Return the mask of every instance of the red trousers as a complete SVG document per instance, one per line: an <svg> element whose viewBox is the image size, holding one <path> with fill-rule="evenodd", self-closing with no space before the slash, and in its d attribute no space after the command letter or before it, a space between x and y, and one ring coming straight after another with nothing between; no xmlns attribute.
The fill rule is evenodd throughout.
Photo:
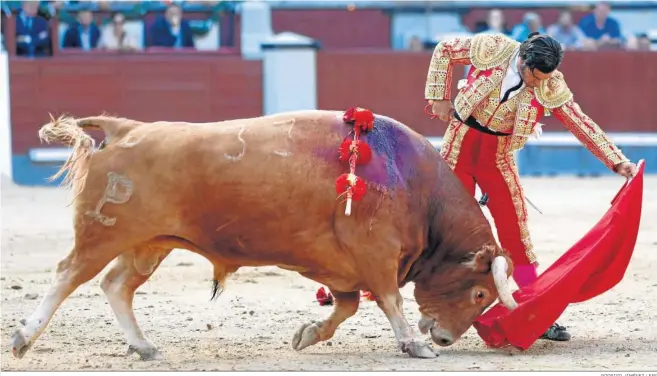
<svg viewBox="0 0 657 376"><path fill-rule="evenodd" d="M488 207L494 220L499 242L503 248L508 251L515 265L527 265L537 262L533 251L527 224L527 214L522 187L519 182L519 177L513 154L507 151L510 137L490 135L471 128L457 120L453 118L446 132L440 153L459 178L465 187L474 197L475 193L475 184L479 185L482 193L488 193Z"/></svg>

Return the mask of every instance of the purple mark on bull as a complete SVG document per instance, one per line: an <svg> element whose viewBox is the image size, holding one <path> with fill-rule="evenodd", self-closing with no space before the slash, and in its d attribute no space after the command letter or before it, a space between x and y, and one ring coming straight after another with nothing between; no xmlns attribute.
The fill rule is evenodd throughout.
<svg viewBox="0 0 657 376"><path fill-rule="evenodd" d="M406 188L406 180L412 175L414 163L417 157L409 135L406 131L406 127L392 119L375 114L375 123L372 131L361 134L361 138L369 144L373 152L372 161L366 165L358 165L356 169L356 175L360 176L373 186L385 187L387 190L391 191L398 187ZM340 164L338 157L339 141L334 147L327 150L323 148L316 148L313 154L323 159L332 160ZM353 133L350 133L352 127L340 121L338 127L343 127L344 138L353 139ZM348 166L344 164L344 173L348 172Z"/></svg>
<svg viewBox="0 0 657 376"><path fill-rule="evenodd" d="M373 130L364 134L362 138L370 145L374 155L373 161L368 165L360 167L360 175L369 181L382 185L389 189L406 186L406 180L410 171L405 171L414 164L408 158L414 158L413 151L408 135L398 122L384 116L376 115Z"/></svg>

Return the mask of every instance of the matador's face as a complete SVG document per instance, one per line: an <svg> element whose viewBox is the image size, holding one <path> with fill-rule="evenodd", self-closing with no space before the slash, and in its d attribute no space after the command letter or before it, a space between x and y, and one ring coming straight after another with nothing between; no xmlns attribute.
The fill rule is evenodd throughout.
<svg viewBox="0 0 657 376"><path fill-rule="evenodd" d="M537 69L531 69L527 66L525 64L523 60L519 58L519 70L521 74L522 78L524 82L528 87L535 88L539 86L541 82L550 78L553 73L544 73Z"/></svg>

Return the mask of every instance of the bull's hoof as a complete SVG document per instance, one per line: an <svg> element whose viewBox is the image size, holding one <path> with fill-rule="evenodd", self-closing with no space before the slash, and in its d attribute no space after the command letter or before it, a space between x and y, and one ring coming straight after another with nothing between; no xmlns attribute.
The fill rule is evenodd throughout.
<svg viewBox="0 0 657 376"><path fill-rule="evenodd" d="M417 340L412 341L404 342L400 345L402 352L407 353L412 357L417 358L434 358L438 356L431 347L425 343Z"/></svg>
<svg viewBox="0 0 657 376"><path fill-rule="evenodd" d="M296 332L292 340L292 348L299 351L307 347L315 344L320 341L319 328L320 330L321 323L316 322L314 323L308 323L301 326Z"/></svg>
<svg viewBox="0 0 657 376"><path fill-rule="evenodd" d="M12 337L12 353L16 358L21 359L30 348L32 343L25 338L20 329L15 331Z"/></svg>
<svg viewBox="0 0 657 376"><path fill-rule="evenodd" d="M165 359L158 349L154 347L146 348L138 348L130 345L127 352L127 356L137 353L142 361L161 361Z"/></svg>

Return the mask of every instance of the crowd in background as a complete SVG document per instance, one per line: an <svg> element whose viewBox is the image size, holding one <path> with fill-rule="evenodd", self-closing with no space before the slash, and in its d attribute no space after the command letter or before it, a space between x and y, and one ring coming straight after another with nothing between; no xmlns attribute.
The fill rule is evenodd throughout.
<svg viewBox="0 0 657 376"><path fill-rule="evenodd" d="M15 8L16 55L37 57L51 55L53 30L47 22L52 16L57 15L66 28L59 37L61 49L134 51L152 47L193 49L197 47L194 36L199 34L198 27L192 27L190 20L186 19L184 9L194 5L208 9L229 4L234 8L240 1L92 1L88 2L72 1L2 1L3 13L10 14L9 6L13 4ZM535 31L549 34L570 50L595 50L604 49L651 50L651 41L647 33L623 35L619 21L610 15L611 7L608 2L598 2L593 10L576 21L569 10L562 11L557 22L551 25L544 25L539 14L535 12L526 12L520 24L509 26L505 20L504 9L493 9L489 11L487 19L479 21L468 33L503 33L519 41L525 40L528 34ZM131 14L133 19L150 10L162 11L151 24L140 24L139 28L147 28L148 32L135 34L134 29L126 28L127 19ZM422 50L427 48L426 41L414 35L408 42L408 50ZM106 16L98 17L97 11L104 11ZM66 12L75 7L74 12Z"/></svg>
<svg viewBox="0 0 657 376"><path fill-rule="evenodd" d="M62 49L135 51L147 47L182 48L195 48L192 28L183 11L183 6L196 5L201 8L207 10L217 7L222 1L169 1L165 2L149 1L95 1L91 2L71 1L23 1L18 3L19 9L16 13L16 54L20 56L47 56L51 54L53 31L47 21L56 14L67 26L60 44ZM149 27L149 38L143 43L138 43L138 36L132 31L126 28L127 15L135 15L154 10L164 10ZM99 22L94 12L107 11L113 9L109 17ZM3 13L10 15L9 2L4 1L3 6ZM73 8L74 13L68 13Z"/></svg>
<svg viewBox="0 0 657 376"><path fill-rule="evenodd" d="M481 21L473 32L486 32L503 33L519 41L524 41L531 32L547 33L561 43L566 50L593 50L611 48L624 48L632 50L650 50L651 41L646 33L641 33L627 37L622 36L620 23L614 18L610 16L611 8L609 2L599 2L590 13L581 18L579 22L575 22L571 11L567 10L562 11L557 22L546 27L543 25L540 15L534 12L527 12L523 18L523 22L509 29L505 21L503 10L497 9L490 10L487 21Z"/></svg>

